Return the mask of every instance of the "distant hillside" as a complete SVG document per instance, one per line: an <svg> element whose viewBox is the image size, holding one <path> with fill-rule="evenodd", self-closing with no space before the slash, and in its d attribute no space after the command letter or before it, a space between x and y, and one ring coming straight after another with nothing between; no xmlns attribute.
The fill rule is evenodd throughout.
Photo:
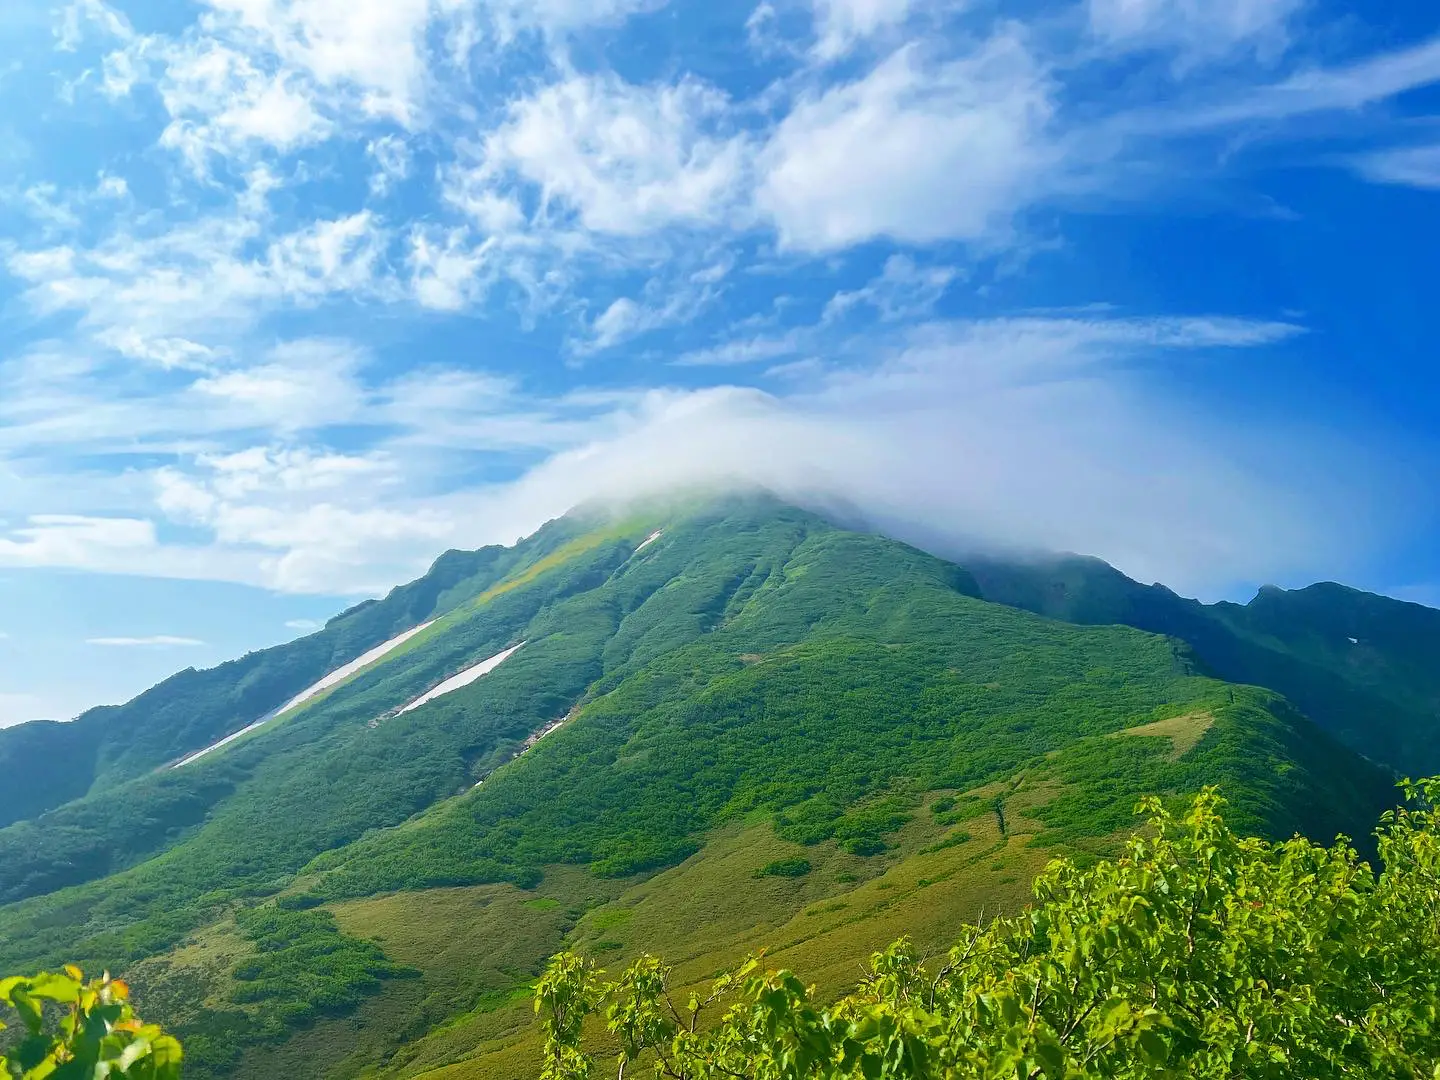
<svg viewBox="0 0 1440 1080"><path fill-rule="evenodd" d="M0 971L73 961L126 974L145 1014L175 1026L187 1043L187 1076L523 1076L533 1072L533 1025L524 990L548 955L569 945L618 963L643 951L663 952L696 979L765 944L840 993L868 951L908 932L924 946L942 942L981 909L1014 909L1034 873L1057 851L1083 858L1115 850L1141 793L1176 799L1218 782L1237 826L1271 836L1361 834L1393 797L1392 775L1345 749L1275 691L1220 680L1185 642L1120 625L1078 625L1015 609L1050 588L1036 571L967 570L891 540L849 530L761 495L639 507L623 517L575 512L512 548L445 555L427 577L336 619L321 634L208 672L183 674L111 714L157 729L131 743L108 734L77 800L40 786L47 812L0 830ZM13 748L67 734L25 725ZM322 678L325 685L292 709L274 710Z"/></svg>
<svg viewBox="0 0 1440 1080"><path fill-rule="evenodd" d="M1120 624L1169 635L1187 642L1206 671L1228 681L1265 686L1283 695L1309 717L1368 758L1413 775L1440 772L1440 611L1325 582L1291 592L1268 586L1246 605L1227 603L1207 605L1180 597L1162 585L1142 586L1099 559L1068 557L1032 562L968 559L965 566L974 574L986 599L1075 623L1090 625Z"/></svg>
<svg viewBox="0 0 1440 1080"><path fill-rule="evenodd" d="M123 705L92 708L70 723L33 723L0 729L0 774L7 778L7 797L0 801L0 826L36 816L94 790L99 792L139 776L246 725L324 675L382 641L463 599L466 588L476 591L522 552L493 547L473 552L451 551L440 557L424 577L392 591L384 600L364 602L331 620L323 630L293 642L259 651L209 670L186 669Z"/></svg>

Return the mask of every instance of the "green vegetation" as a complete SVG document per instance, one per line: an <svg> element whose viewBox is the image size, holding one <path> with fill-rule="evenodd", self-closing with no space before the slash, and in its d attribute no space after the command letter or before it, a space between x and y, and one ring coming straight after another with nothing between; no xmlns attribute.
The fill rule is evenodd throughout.
<svg viewBox="0 0 1440 1080"><path fill-rule="evenodd" d="M381 978L419 975L413 970L392 965L374 945L341 935L330 912L313 911L286 911L276 905L246 910L236 919L242 934L255 945L255 956L234 968L233 978L241 984L232 995L238 1003L259 1002L276 1004L275 1018L283 1025L304 1024L320 1013L348 1009L379 988Z"/></svg>
<svg viewBox="0 0 1440 1080"><path fill-rule="evenodd" d="M1434 704L1440 697L1440 611L1324 582L1291 592L1267 586L1248 604L1205 604L1181 598L1162 585L1143 586L1098 559L1072 557L1036 562L966 561L985 598L1071 622L1093 625L1123 624L1186 641L1205 670L1227 681L1263 686L1283 695L1308 717L1369 758L1394 768L1440 770L1440 742Z"/></svg>
<svg viewBox="0 0 1440 1080"><path fill-rule="evenodd" d="M1379 849L1384 868L1378 879L1346 844L1325 848L1300 839L1277 843L1238 838L1221 820L1215 790L1205 789L1179 820L1150 798L1150 834L1130 841L1123 857L1084 868L1059 859L1035 882L1036 905L1023 914L968 928L945 960L928 966L905 939L875 955L860 989L828 1006L791 971L762 972L755 959L677 1004L671 992L672 970L644 956L610 984L579 954L559 954L536 986L535 1004L545 1035L539 1075L545 1080L579 1080L593 1076L597 1062L586 1044L586 1020L603 1005L609 1053L623 1077L627 1064L651 1064L659 1077L797 1080L953 1077L1137 1080L1156 1078L1315 1080L1352 1076L1414 1080L1440 1074L1440 980L1433 960L1440 947L1440 816L1440 779L1407 788L1416 805L1382 818Z"/></svg>
<svg viewBox="0 0 1440 1080"><path fill-rule="evenodd" d="M466 595L466 587L495 573L524 553L493 547L474 552L447 552L424 578L396 589L382 601L369 601L338 615L322 631L280 647L263 650L203 672L188 668L122 706L94 708L67 724L28 724L0 731L0 774L8 779L6 798L0 805L0 826L29 819L89 792L112 788L242 728L332 670Z"/></svg>
<svg viewBox="0 0 1440 1080"><path fill-rule="evenodd" d="M788 857L774 860L757 869L755 873L755 877L801 877L810 873L812 869L812 865L809 860L802 857Z"/></svg>
<svg viewBox="0 0 1440 1080"><path fill-rule="evenodd" d="M502 1074L536 1035L518 1001L547 958L570 942L622 962L663 946L697 979L771 940L839 992L862 958L904 933L935 947L982 908L1014 910L1029 879L1057 852L1083 864L1114 855L1134 827L1127 808L1148 791L1176 806L1211 782L1225 785L1235 826L1273 839L1359 831L1388 800L1391 778L1323 734L1275 692L1211 679L1181 643L1126 627L1068 625L984 600L970 573L888 539L847 532L764 497L740 497L638 511L625 521L578 514L552 523L515 548L446 555L425 579L336 619L323 633L224 671L189 674L173 708L131 703L164 734L139 759L114 750L84 797L0 829L0 970L35 970L75 959L131 977L141 1006L186 1040L187 1077L394 1074L454 1066L457 1076ZM430 629L274 725L182 770L148 770L272 708L319 672L429 618ZM526 645L480 681L406 714L397 709L452 674L523 640ZM520 755L529 737L563 717L565 723ZM662 537L637 553L639 540L663 525Z"/></svg>
<svg viewBox="0 0 1440 1080"><path fill-rule="evenodd" d="M79 969L69 965L61 972L0 979L0 1004L12 1009L22 1023L21 1037L8 1049L0 1050L0 1074L18 1080L122 1080L179 1080L182 1052L179 1042L155 1025L144 1025L135 1015L128 1001L128 985L107 975L87 982Z"/></svg>

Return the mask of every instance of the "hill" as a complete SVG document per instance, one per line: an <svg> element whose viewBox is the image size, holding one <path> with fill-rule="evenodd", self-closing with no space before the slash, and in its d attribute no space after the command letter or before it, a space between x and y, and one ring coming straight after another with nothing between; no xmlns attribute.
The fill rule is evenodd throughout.
<svg viewBox="0 0 1440 1080"><path fill-rule="evenodd" d="M1085 625L1121 624L1185 640L1205 670L1228 681L1265 686L1282 695L1349 746L1381 764L1423 775L1440 769L1440 611L1326 582L1291 591L1265 586L1249 604L1205 604L1181 597L1162 585L1141 585L1096 558L1069 557L1028 561L975 558L964 560L986 599Z"/></svg>
<svg viewBox="0 0 1440 1080"><path fill-rule="evenodd" d="M810 513L758 496L643 507L623 517L573 513L512 548L445 555L426 578L337 618L318 635L208 672L186 673L122 708L154 725L134 747L112 734L71 787L31 798L43 806L84 785L85 795L0 831L0 971L71 961L127 973L146 1016L178 1028L193 1076L355 1075L520 1076L533 1071L534 1030L522 997L547 957L568 944L617 960L659 950L695 981L764 943L836 994L852 983L858 960L903 933L939 945L982 908L1013 908L1051 854L1110 854L1132 829L1135 798L1151 791L1175 800L1218 781L1239 827L1274 837L1364 832L1393 794L1391 774L1348 751L1273 690L1222 681L1197 646L1120 625L1076 625L1024 611L1018 584L1003 599L993 566L974 573L884 538L841 529ZM10 739L12 756L57 734Z"/></svg>

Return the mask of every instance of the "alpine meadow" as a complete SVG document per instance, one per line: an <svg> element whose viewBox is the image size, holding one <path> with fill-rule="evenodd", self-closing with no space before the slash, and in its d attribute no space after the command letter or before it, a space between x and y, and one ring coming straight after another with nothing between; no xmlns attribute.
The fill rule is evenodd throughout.
<svg viewBox="0 0 1440 1080"><path fill-rule="evenodd" d="M1097 560L945 560L759 492L578 508L511 547L446 552L423 578L345 612L308 637L203 671L185 670L122 706L0 731L4 826L0 831L0 1000L11 1008L3 1044L12 1076L277 1077L575 1078L650 1070L669 1077L1431 1077L1439 1074L1440 837L1434 784L1398 787L1401 771L1436 770L1433 705L1440 693L1440 611L1326 584L1209 607L1132 581Z"/></svg>

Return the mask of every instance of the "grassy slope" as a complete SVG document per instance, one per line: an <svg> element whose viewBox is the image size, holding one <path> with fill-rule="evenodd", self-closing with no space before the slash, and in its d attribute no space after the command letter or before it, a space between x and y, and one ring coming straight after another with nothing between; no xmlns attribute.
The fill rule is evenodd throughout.
<svg viewBox="0 0 1440 1080"><path fill-rule="evenodd" d="M1229 681L1265 686L1281 694L1350 747L1380 763L1416 774L1440 771L1440 664L1440 611L1325 582L1291 592L1267 586L1247 605L1225 603L1206 605L1180 597L1162 586L1142 586L1099 560L1073 557L1029 562L966 560L987 599L1080 624L1124 624L1187 641L1206 670Z"/></svg>
<svg viewBox="0 0 1440 1080"><path fill-rule="evenodd" d="M7 777L6 797L0 801L0 826L30 819L88 793L109 790L244 726L334 668L455 601L467 582L489 582L517 553L494 547L472 552L449 552L440 558L425 577L395 590L383 600L366 602L336 617L321 631L285 645L263 650L205 671L186 669L124 705L94 708L68 724L36 723L0 730L0 774Z"/></svg>
<svg viewBox="0 0 1440 1080"><path fill-rule="evenodd" d="M848 989L867 955L903 934L936 951L946 948L962 923L988 910L1014 909L1028 897L1029 880L1062 845L1052 828L1067 799L1083 794L1092 779L1066 782L1092 750L1109 750L1114 736L1097 736L1024 771L965 792L943 789L919 794L904 825L886 836L887 851L870 857L851 854L833 840L807 846L782 838L762 815L747 814L710 832L699 852L673 868L621 884L612 902L604 902L601 879L590 877L589 910L576 922L575 870L553 866L531 894L496 885L413 891L335 905L348 931L380 940L396 959L425 967L431 949L452 964L469 948L477 970L499 949L516 965L512 995L497 991L404 1046L374 1036L363 1052L354 1052L350 1020L325 1021L286 1048L327 1075L350 1076L368 1063L384 1076L431 1076L470 1080L533 1076L538 1044L524 984L557 946L557 937L535 933L547 917L565 915L573 927L564 941L614 969L643 952L659 953L677 965L679 985L689 988L763 947L773 963L793 967L830 994ZM1258 709L1226 706L1220 717L1197 711L1116 733L1159 768L1165 763L1232 780L1237 769L1255 773L1257 762L1232 760L1237 750L1264 745L1287 727ZM466 904L487 901L497 887L512 898L513 919L477 928L463 913ZM1130 823L1131 793L1119 798L1116 832L1073 837L1079 850L1109 851ZM801 877L754 876L777 859L799 856L812 865ZM272 1076L277 1053L263 1050L247 1059L241 1077ZM392 986L374 1004L374 1016L403 1012L403 990ZM997 795L1004 798L1006 830L1002 835L993 805ZM1294 769L1287 760L1272 758L1259 765L1266 771Z"/></svg>
<svg viewBox="0 0 1440 1080"><path fill-rule="evenodd" d="M899 544L836 530L801 512L741 499L667 518L662 539L632 556L652 518L602 526L558 522L497 578L456 583L445 623L280 726L194 767L194 778L226 786L206 820L163 854L107 879L0 908L0 968L77 959L137 971L137 983L192 1040L192 1075L229 1068L223 1048L250 1037L240 1074L354 1075L365 1064L421 1069L529 1037L524 1011L508 998L570 934L620 958L644 946L712 969L760 940L787 943L808 975L844 981L866 950L906 929L941 941L979 900L1014 902L1054 845L1086 848L1127 827L1135 794L1223 782L1242 821L1273 834L1303 829L1321 837L1372 818L1387 785L1267 694L1198 678L1170 641L1127 629L1067 626L978 600L969 574ZM281 964L260 980L235 980L258 956L247 906L279 893L300 904L324 900L344 933L317 916L294 949L345 958L334 979L311 986ZM479 683L404 716L376 720L447 675L524 638L528 645ZM1011 807L1003 850L983 857L990 801L970 800L931 815L934 792L979 790ZM473 781L511 757L521 737L579 705L571 722L474 790ZM754 867L802 849L816 866L805 878L749 878ZM1192 731L1202 713L1212 725L1178 757L1171 730L1117 740L1116 732L1158 722ZM316 1015L315 1000L352 1001L358 987L374 995L350 1018ZM418 978L391 978L358 939L373 938ZM921 855L950 829L956 843ZM685 907L708 891L712 908Z"/></svg>

